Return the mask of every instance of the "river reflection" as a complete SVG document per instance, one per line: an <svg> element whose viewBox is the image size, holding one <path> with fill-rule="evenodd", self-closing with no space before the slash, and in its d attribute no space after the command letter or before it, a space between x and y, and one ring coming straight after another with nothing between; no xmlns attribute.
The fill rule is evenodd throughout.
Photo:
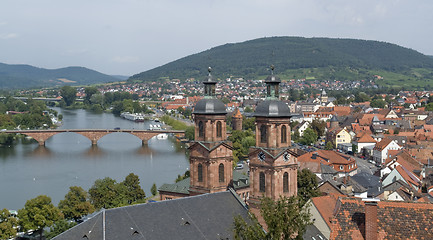
<svg viewBox="0 0 433 240"><path fill-rule="evenodd" d="M154 138L150 139L147 145L142 145L141 140L134 136L126 133L115 133L109 134L100 139L97 144L92 146L90 140L78 134L72 133L63 133L54 136L47 140L45 146L40 146L33 141L26 144L21 143L9 148L0 148L0 208L18 209L22 208L27 200L42 194L50 196L53 200L54 204L58 204L59 200L63 199L70 186L81 186L86 190L92 186L95 180L106 177L110 177L120 182L131 172L138 175L143 189L149 196L151 187L154 182L158 187L165 183L173 182L178 174L182 174L188 169L189 164L185 154L185 148L170 138L161 140ZM146 129L151 122L136 123L121 119L110 114L95 114L81 110L73 110L63 111L56 109L64 115L64 123L61 128L66 129L105 128L110 129L117 127L124 129Z"/></svg>

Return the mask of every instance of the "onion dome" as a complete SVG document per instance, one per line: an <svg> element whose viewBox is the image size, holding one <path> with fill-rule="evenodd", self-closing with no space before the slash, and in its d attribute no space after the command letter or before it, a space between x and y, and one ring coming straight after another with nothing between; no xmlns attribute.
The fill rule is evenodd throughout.
<svg viewBox="0 0 433 240"><path fill-rule="evenodd" d="M219 114L227 114L225 105L220 100L215 97L216 82L213 77L212 78L211 71L212 70L209 66L208 71L209 73L207 78L203 81L204 87L204 95L205 95L203 99L197 102L194 108L194 114L208 114L212 115Z"/></svg>
<svg viewBox="0 0 433 240"><path fill-rule="evenodd" d="M267 86L267 96L265 101L261 102L257 105L256 110L254 115L260 117L289 117L291 116L289 108L286 103L279 101L279 85L281 81L278 77L274 75L274 67L272 64L271 69L271 75L266 78L265 82Z"/></svg>

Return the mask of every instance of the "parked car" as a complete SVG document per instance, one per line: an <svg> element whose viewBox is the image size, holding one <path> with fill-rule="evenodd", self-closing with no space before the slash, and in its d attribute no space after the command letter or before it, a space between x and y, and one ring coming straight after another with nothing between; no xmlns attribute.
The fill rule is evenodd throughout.
<svg viewBox="0 0 433 240"><path fill-rule="evenodd" d="M237 164L235 169L238 170L243 169L243 167L244 167L242 163L239 163Z"/></svg>

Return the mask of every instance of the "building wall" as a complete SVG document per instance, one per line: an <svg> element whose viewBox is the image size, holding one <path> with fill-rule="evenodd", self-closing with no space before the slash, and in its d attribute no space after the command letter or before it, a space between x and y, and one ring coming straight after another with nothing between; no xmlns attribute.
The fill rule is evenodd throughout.
<svg viewBox="0 0 433 240"><path fill-rule="evenodd" d="M325 221L329 221L329 219L327 220L323 219L322 215L320 213L314 204L309 204L310 208L311 219L315 219L314 223L312 224L329 240L331 231L329 227L326 223ZM308 202L311 203L311 200Z"/></svg>

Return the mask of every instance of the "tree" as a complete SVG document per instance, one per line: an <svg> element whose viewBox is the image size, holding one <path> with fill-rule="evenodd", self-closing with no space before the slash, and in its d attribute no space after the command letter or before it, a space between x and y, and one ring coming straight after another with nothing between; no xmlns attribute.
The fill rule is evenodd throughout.
<svg viewBox="0 0 433 240"><path fill-rule="evenodd" d="M77 90L74 88L70 86L63 86L60 91L60 93L62 97L65 102L66 106L69 106L73 104L76 98Z"/></svg>
<svg viewBox="0 0 433 240"><path fill-rule="evenodd" d="M267 232L263 231L256 217L254 216L250 218L250 223L246 223L244 219L239 216L234 218L234 225L235 239L246 239L250 240L261 239L302 239L302 235L304 234L306 227L312 223L310 214L308 208L303 208L303 204L299 197L294 196L289 198L285 197L281 197L279 200L275 201L269 198L262 198L260 212L267 226Z"/></svg>
<svg viewBox="0 0 433 240"><path fill-rule="evenodd" d="M182 175L178 175L177 179L175 181L176 183L190 177L190 171L188 170L181 176Z"/></svg>
<svg viewBox="0 0 433 240"><path fill-rule="evenodd" d="M151 188L151 193L154 197L157 193L157 187L155 183L154 183Z"/></svg>
<svg viewBox="0 0 433 240"><path fill-rule="evenodd" d="M50 227L50 231L45 231L44 234L47 239L51 239L64 232L69 229L73 227L78 224L75 222L70 222L64 219L61 220L56 222L55 222L53 226Z"/></svg>
<svg viewBox="0 0 433 240"><path fill-rule="evenodd" d="M65 195L65 199L60 201L58 206L64 215L66 219L72 219L76 222L84 216L91 213L95 211L94 206L90 202L88 198L88 193L80 187L76 186L71 186L69 192Z"/></svg>
<svg viewBox="0 0 433 240"><path fill-rule="evenodd" d="M126 188L126 200L128 204L131 204L138 201L143 201L146 196L144 190L141 188L140 183L139 177L133 173L130 173L121 184L123 184Z"/></svg>
<svg viewBox="0 0 433 240"><path fill-rule="evenodd" d="M185 138L189 139L190 140L194 140L195 138L195 127L193 126L188 126L185 131Z"/></svg>
<svg viewBox="0 0 433 240"><path fill-rule="evenodd" d="M33 199L28 200L25 204L24 208L19 210L18 213L19 223L23 230L30 230L32 229L40 232L40 239L42 239L43 228L53 225L57 221L63 218L63 216L59 209L52 204L50 196L41 195Z"/></svg>
<svg viewBox="0 0 433 240"><path fill-rule="evenodd" d="M15 217L11 216L8 210L4 209L0 211L0 239L9 239L15 237L17 232L16 228L18 223L18 221Z"/></svg>
<svg viewBox="0 0 433 240"><path fill-rule="evenodd" d="M315 119L314 119L311 123L309 127L315 131L318 137L320 137L324 135L325 130L326 126L326 122L321 120Z"/></svg>
<svg viewBox="0 0 433 240"><path fill-rule="evenodd" d="M325 150L333 150L334 148L334 144L330 141L328 141L325 146Z"/></svg>
<svg viewBox="0 0 433 240"><path fill-rule="evenodd" d="M316 133L313 129L309 128L307 128L304 132L302 138L301 136L300 142L305 145L311 145L315 142L316 142L318 137Z"/></svg>
<svg viewBox="0 0 433 240"><path fill-rule="evenodd" d="M373 108L384 108L386 106L386 102L384 100L380 99L374 99L370 102L370 106Z"/></svg>
<svg viewBox="0 0 433 240"><path fill-rule="evenodd" d="M245 118L247 117L243 116L242 127L244 130L248 130L255 131L255 117Z"/></svg>
<svg viewBox="0 0 433 240"><path fill-rule="evenodd" d="M83 104L90 104L91 102L91 97L95 94L99 93L98 89L95 87L86 87L84 90L86 95L83 102L85 103Z"/></svg>
<svg viewBox="0 0 433 240"><path fill-rule="evenodd" d="M122 206L126 204L125 195L126 191L126 187L122 184L118 184L115 180L108 177L96 180L93 186L89 189L90 201L94 205L96 209L105 208L112 208Z"/></svg>
<svg viewBox="0 0 433 240"><path fill-rule="evenodd" d="M302 202L302 204L306 203L310 198L320 196L320 192L317 187L318 185L316 177L317 176L308 169L305 168L300 171L299 170L297 176L298 196Z"/></svg>

